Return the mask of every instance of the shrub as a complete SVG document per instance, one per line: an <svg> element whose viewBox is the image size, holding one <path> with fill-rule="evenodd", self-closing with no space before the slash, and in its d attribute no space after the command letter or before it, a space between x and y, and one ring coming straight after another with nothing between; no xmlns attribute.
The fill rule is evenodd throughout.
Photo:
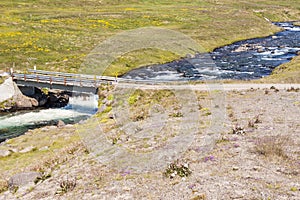
<svg viewBox="0 0 300 200"><path fill-rule="evenodd" d="M67 179L69 178L61 180L59 186L61 187L57 190L56 194L63 194L68 192L74 190L74 189L76 186L76 179Z"/></svg>
<svg viewBox="0 0 300 200"><path fill-rule="evenodd" d="M259 154L264 156L269 157L275 156L280 157L285 159L288 158L288 157L284 149L286 144L289 140L289 138L281 136L265 136L265 137L257 139L257 140L255 143L254 151Z"/></svg>
<svg viewBox="0 0 300 200"><path fill-rule="evenodd" d="M0 179L0 193L4 192L4 191L8 190L8 182L6 180Z"/></svg>
<svg viewBox="0 0 300 200"><path fill-rule="evenodd" d="M164 176L169 178L173 178L178 175L178 176L182 177L186 177L190 175L192 172L189 168L188 164L186 163L182 163L177 160L176 161L170 164L164 172Z"/></svg>

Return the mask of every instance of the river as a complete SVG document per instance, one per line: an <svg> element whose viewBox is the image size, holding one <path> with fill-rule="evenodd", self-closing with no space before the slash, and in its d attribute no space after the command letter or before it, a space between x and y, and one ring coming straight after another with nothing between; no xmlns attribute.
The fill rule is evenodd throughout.
<svg viewBox="0 0 300 200"><path fill-rule="evenodd" d="M267 37L250 39L241 41L225 46L216 49L209 53L200 53L171 62L170 63L147 66L132 70L123 76L123 78L142 80L178 81L183 80L199 80L222 79L232 79L247 80L256 79L270 75L273 70L278 66L291 60L300 50L300 27L294 26L292 22L287 22L281 23L279 22L274 24L282 28L283 30L273 35Z"/></svg>
<svg viewBox="0 0 300 200"><path fill-rule="evenodd" d="M0 142L10 138L16 137L23 134L30 129L32 129L48 125L56 125L57 121L60 120L64 121L67 124L73 124L86 119L97 112L98 104L98 96L93 94L87 94L83 95L74 95L70 97L69 104L65 107L61 108L49 109L41 109L33 111L20 111L7 114L0 116Z"/></svg>

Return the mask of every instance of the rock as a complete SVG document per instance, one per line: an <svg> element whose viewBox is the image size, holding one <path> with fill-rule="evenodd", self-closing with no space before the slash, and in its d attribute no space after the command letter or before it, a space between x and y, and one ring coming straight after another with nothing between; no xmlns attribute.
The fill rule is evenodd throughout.
<svg viewBox="0 0 300 200"><path fill-rule="evenodd" d="M106 105L103 105L99 108L98 113L101 113L105 111L107 107Z"/></svg>
<svg viewBox="0 0 300 200"><path fill-rule="evenodd" d="M18 152L23 153L27 153L34 150L34 148L36 147L30 146L25 148Z"/></svg>
<svg viewBox="0 0 300 200"><path fill-rule="evenodd" d="M260 53L264 52L264 49L262 48L260 48L256 51L259 53Z"/></svg>
<svg viewBox="0 0 300 200"><path fill-rule="evenodd" d="M112 102L114 101L110 100L106 102L106 106L110 106L114 103Z"/></svg>
<svg viewBox="0 0 300 200"><path fill-rule="evenodd" d="M107 99L103 99L102 102L102 104L106 104L107 103Z"/></svg>
<svg viewBox="0 0 300 200"><path fill-rule="evenodd" d="M58 98L56 94L50 94L49 99L50 102L54 102L58 101L59 98Z"/></svg>
<svg viewBox="0 0 300 200"><path fill-rule="evenodd" d="M17 94L19 95L15 95L13 98L14 103L15 101L15 107L16 109L27 108L31 108L32 106L31 99L21 94Z"/></svg>
<svg viewBox="0 0 300 200"><path fill-rule="evenodd" d="M16 91L14 91L18 88L16 88L12 79L13 78L8 78L8 80L7 78L3 84L0 84L0 102L3 102L11 98L15 95Z"/></svg>
<svg viewBox="0 0 300 200"><path fill-rule="evenodd" d="M0 150L0 157L6 157L10 156L12 152L8 150Z"/></svg>
<svg viewBox="0 0 300 200"><path fill-rule="evenodd" d="M24 172L15 175L9 179L8 183L10 188L23 186L29 183L33 183L37 178L42 176L42 174L38 172Z"/></svg>
<svg viewBox="0 0 300 200"><path fill-rule="evenodd" d="M45 146L43 147L42 147L38 150L41 151L45 151L49 149L49 146Z"/></svg>
<svg viewBox="0 0 300 200"><path fill-rule="evenodd" d="M65 123L61 120L59 120L57 124L57 127L60 128L65 126Z"/></svg>
<svg viewBox="0 0 300 200"><path fill-rule="evenodd" d="M49 92L49 97L46 105L45 106L49 108L54 108L63 107L67 105L69 101L69 95L68 95L64 92Z"/></svg>
<svg viewBox="0 0 300 200"><path fill-rule="evenodd" d="M39 99L39 106L43 106L46 105L47 101L48 101L46 97L44 98Z"/></svg>
<svg viewBox="0 0 300 200"><path fill-rule="evenodd" d="M64 127L71 128L75 125L71 124L67 124L68 125L64 125L66 126Z"/></svg>
<svg viewBox="0 0 300 200"><path fill-rule="evenodd" d="M194 58L194 56L192 54L188 53L187 55L186 53L186 58Z"/></svg>
<svg viewBox="0 0 300 200"><path fill-rule="evenodd" d="M109 119L114 119L114 117L113 113L110 113L108 116Z"/></svg>
<svg viewBox="0 0 300 200"><path fill-rule="evenodd" d="M231 169L233 169L235 171L239 170L239 167L235 166Z"/></svg>
<svg viewBox="0 0 300 200"><path fill-rule="evenodd" d="M53 130L57 128L57 126L48 126L49 131L50 130Z"/></svg>
<svg viewBox="0 0 300 200"><path fill-rule="evenodd" d="M38 107L39 106L39 102L35 99L34 98L30 98L30 101L33 107Z"/></svg>

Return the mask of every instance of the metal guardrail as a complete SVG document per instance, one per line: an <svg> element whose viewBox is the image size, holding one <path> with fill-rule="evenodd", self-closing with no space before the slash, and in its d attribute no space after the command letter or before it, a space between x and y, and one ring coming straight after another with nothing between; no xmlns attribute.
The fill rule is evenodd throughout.
<svg viewBox="0 0 300 200"><path fill-rule="evenodd" d="M56 76L67 77L72 77L78 79L94 79L99 80L112 81L116 81L116 78L107 76L98 76L94 75L80 74L69 73L57 72L50 71L38 70L28 70L31 74L35 74Z"/></svg>
<svg viewBox="0 0 300 200"><path fill-rule="evenodd" d="M69 86L89 87L93 87L97 88L101 83L113 82L117 82L116 78L105 76L97 76L89 75L77 74L67 73L55 72L40 70L28 70L29 74L23 73L25 74L19 73L13 73L11 74L14 80L24 81L28 81L40 83L49 83L49 85L55 84Z"/></svg>

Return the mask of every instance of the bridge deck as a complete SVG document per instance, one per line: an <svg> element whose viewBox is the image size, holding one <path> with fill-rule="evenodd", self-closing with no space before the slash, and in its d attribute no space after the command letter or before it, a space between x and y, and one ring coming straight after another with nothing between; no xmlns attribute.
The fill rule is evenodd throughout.
<svg viewBox="0 0 300 200"><path fill-rule="evenodd" d="M12 75L13 79L18 85L38 87L45 87L53 89L57 89L71 91L78 91L95 92L100 84L105 83L111 83L116 82L116 78L104 76L98 76L78 74L67 73L55 72L40 70L28 70L29 73L13 73Z"/></svg>

